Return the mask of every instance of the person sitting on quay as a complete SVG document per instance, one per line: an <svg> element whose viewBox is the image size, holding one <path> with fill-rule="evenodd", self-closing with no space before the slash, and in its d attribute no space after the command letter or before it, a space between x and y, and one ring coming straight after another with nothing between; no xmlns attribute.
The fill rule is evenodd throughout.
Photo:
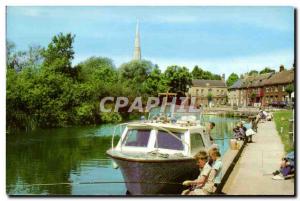
<svg viewBox="0 0 300 201"><path fill-rule="evenodd" d="M245 133L246 129L241 123L237 123L235 127L233 129L234 134L234 138L238 140L244 140L245 138Z"/></svg>
<svg viewBox="0 0 300 201"><path fill-rule="evenodd" d="M190 188L186 190L183 191L181 195L190 195L194 194L192 192L199 188L199 189L204 185L207 180L209 174L211 170L211 166L208 162L208 155L206 151L202 150L196 154L194 158L196 159L198 165L200 170L200 174L196 180L188 180L183 182L182 185L186 186L190 186Z"/></svg>
<svg viewBox="0 0 300 201"><path fill-rule="evenodd" d="M222 177L222 166L221 155L217 147L213 146L209 151L209 161L206 163L210 165L211 169L209 173L208 177L204 183L200 186L197 187L192 190L191 190L186 194L184 195L209 195L215 193L216 189L217 189L218 185L220 185ZM188 181L187 183L183 183L185 184L189 184Z"/></svg>
<svg viewBox="0 0 300 201"><path fill-rule="evenodd" d="M256 134L256 132L254 130L253 124L253 120L250 118L248 118L248 122L246 123L247 122L242 122L247 130L246 131L246 135L247 141L248 143L252 143L253 142L252 137L255 133Z"/></svg>
<svg viewBox="0 0 300 201"><path fill-rule="evenodd" d="M291 152L287 154L286 157L282 158L281 164L280 165L280 169L273 172L274 177L272 177L272 179L277 180L283 180L287 178L295 176L294 175L295 170L294 159L294 152Z"/></svg>

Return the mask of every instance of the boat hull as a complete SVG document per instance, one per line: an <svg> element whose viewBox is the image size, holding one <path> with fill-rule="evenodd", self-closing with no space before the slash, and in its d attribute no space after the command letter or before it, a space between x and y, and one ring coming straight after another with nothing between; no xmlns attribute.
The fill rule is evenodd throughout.
<svg viewBox="0 0 300 201"><path fill-rule="evenodd" d="M199 174L199 170L194 159L190 158L185 160L180 159L180 160L139 160L129 160L125 158L115 157L109 154L118 165L122 173L129 194L134 195L149 195L172 194L180 194L184 190L184 186L182 186L182 182L186 180L192 180L196 178Z"/></svg>

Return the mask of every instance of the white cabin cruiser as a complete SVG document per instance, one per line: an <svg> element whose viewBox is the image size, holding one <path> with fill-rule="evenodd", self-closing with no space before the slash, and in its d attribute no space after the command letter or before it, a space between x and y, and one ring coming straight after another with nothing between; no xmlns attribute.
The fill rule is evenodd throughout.
<svg viewBox="0 0 300 201"><path fill-rule="evenodd" d="M108 150L107 153L113 160L121 170L127 189L128 193L134 195L148 195L171 194L180 194L183 189L182 181L194 179L199 175L199 170L193 157L200 149L208 149L211 145L208 134L205 127L201 123L195 116L190 115L188 116L182 116L176 121L165 118L162 121L158 119L137 122L127 123L123 132L117 145Z"/></svg>

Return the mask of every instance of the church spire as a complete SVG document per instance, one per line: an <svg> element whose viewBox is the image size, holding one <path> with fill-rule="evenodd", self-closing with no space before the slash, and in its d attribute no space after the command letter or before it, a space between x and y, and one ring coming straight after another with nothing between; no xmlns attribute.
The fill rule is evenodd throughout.
<svg viewBox="0 0 300 201"><path fill-rule="evenodd" d="M141 60L141 53L140 42L139 27L139 23L137 20L136 30L135 41L134 45L134 49L133 60Z"/></svg>

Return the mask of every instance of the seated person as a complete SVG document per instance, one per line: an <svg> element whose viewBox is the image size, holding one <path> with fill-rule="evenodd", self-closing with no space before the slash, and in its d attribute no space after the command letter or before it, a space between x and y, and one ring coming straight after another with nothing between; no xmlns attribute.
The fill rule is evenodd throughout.
<svg viewBox="0 0 300 201"><path fill-rule="evenodd" d="M234 138L238 139L239 140L243 140L245 139L245 135L246 129L243 125L242 123L237 123L235 128L233 130L234 134Z"/></svg>
<svg viewBox="0 0 300 201"><path fill-rule="evenodd" d="M191 188L183 191L182 194L183 195L191 195L194 190L198 188L201 188L205 183L206 182L211 169L211 167L208 162L208 155L206 151L199 151L195 156L195 158L200 169L200 174L197 179L192 181L190 180L184 181L183 184L185 186L191 186Z"/></svg>
<svg viewBox="0 0 300 201"><path fill-rule="evenodd" d="M221 155L218 149L219 148L213 147L209 150L210 162L209 160L208 164L211 164L211 170L209 174L206 182L199 188L195 188L194 190L190 191L188 195L208 195L212 194L216 191L217 187L221 182L222 174L222 166Z"/></svg>
<svg viewBox="0 0 300 201"><path fill-rule="evenodd" d="M239 124L237 123L235 127L233 129L234 134L234 138L238 139L240 137L240 133Z"/></svg>
<svg viewBox="0 0 300 201"><path fill-rule="evenodd" d="M203 194L210 194L214 193L219 185L220 185L222 177L222 164L221 155L218 148L214 147L209 150L210 163L211 162L212 162L212 166L211 171L209 175L208 179L204 186L202 187L202 191L200 194L203 192Z"/></svg>
<svg viewBox="0 0 300 201"><path fill-rule="evenodd" d="M282 180L286 178L288 176L294 174L294 152L290 152L287 156L283 158L280 165L280 169L276 171L272 174L275 176L271 179L279 180Z"/></svg>
<svg viewBox="0 0 300 201"><path fill-rule="evenodd" d="M244 121L241 121L240 124L240 131L242 138L242 140L248 141L248 139L246 135L247 128L244 126Z"/></svg>

